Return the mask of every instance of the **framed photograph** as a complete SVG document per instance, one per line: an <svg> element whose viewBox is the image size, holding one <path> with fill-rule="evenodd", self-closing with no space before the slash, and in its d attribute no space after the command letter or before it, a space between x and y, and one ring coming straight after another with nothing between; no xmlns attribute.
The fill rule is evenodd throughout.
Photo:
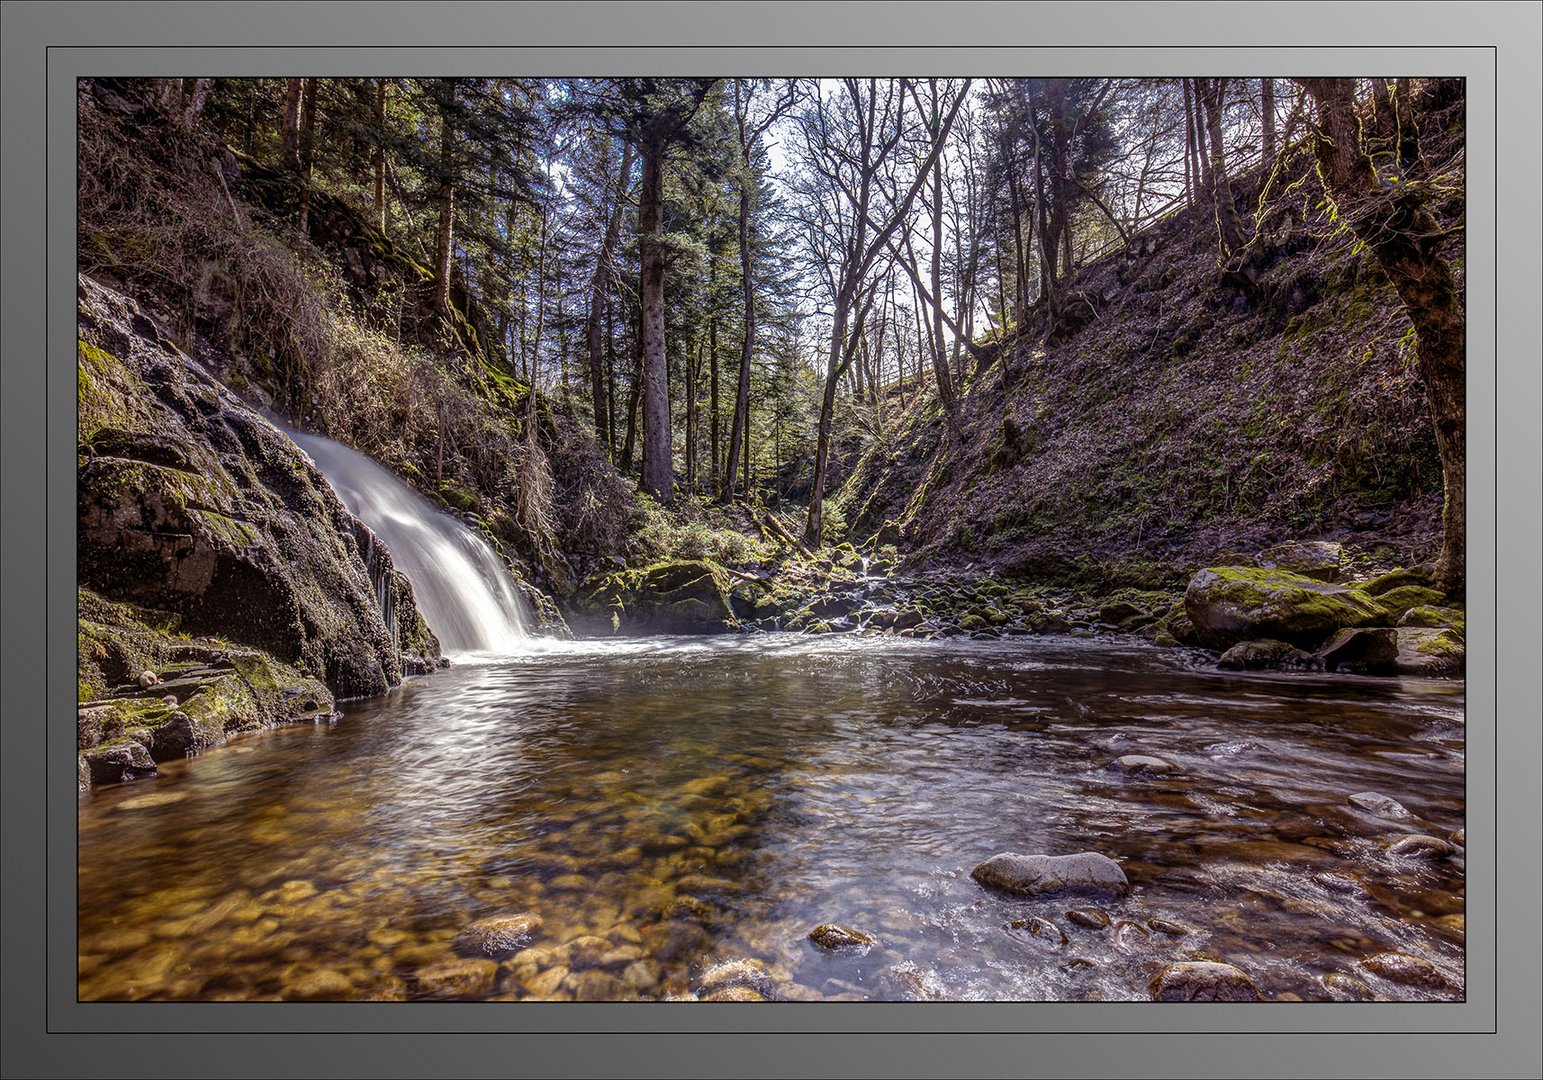
<svg viewBox="0 0 1543 1080"><path fill-rule="evenodd" d="M1238 1073L1534 1074L1539 932L1518 901L1535 893L1538 747L1538 147L1539 12L1510 4L1290 5L1280 11L1307 36L1282 42L1245 13L1206 5L495 5L218 7L15 4L5 7L6 852L6 1075L335 1073L442 1075L483 1067L564 1075L1190 1074L1221 1063Z"/></svg>

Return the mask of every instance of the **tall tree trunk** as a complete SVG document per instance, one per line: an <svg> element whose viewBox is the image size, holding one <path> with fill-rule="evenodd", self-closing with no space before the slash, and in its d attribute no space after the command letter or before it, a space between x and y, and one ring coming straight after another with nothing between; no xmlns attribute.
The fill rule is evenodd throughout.
<svg viewBox="0 0 1543 1080"><path fill-rule="evenodd" d="M1264 77L1261 81L1261 109L1262 131L1261 161L1267 169L1276 156L1276 135L1274 79Z"/></svg>
<svg viewBox="0 0 1543 1080"><path fill-rule="evenodd" d="M298 226L301 236L309 234L309 215L311 199L312 174L315 152L316 102L318 78L310 78L306 79L302 97L299 142L299 157L300 181Z"/></svg>
<svg viewBox="0 0 1543 1080"><path fill-rule="evenodd" d="M1319 110L1313 145L1320 175L1339 215L1371 252L1396 289L1415 330L1417 367L1427 395L1444 482L1443 539L1436 575L1439 586L1455 596L1465 589L1465 449L1465 320L1462 291L1440 249L1447 235L1426 203L1421 184L1384 185L1364 148L1351 79L1302 79Z"/></svg>
<svg viewBox="0 0 1543 1080"><path fill-rule="evenodd" d="M612 452L614 430L604 366L602 317L614 279L614 259L619 237L626 192L633 162L633 152L629 142L623 148L611 209L591 283L588 319L586 328L592 403L597 433L605 446L608 458Z"/></svg>
<svg viewBox="0 0 1543 1080"><path fill-rule="evenodd" d="M697 388L705 346L699 337L695 358L688 349L685 359L686 419L685 443L686 491L695 493L697 483L698 431L699 424L697 402Z"/></svg>
<svg viewBox="0 0 1543 1080"><path fill-rule="evenodd" d="M448 320L451 316L450 289L453 260L453 239L455 210L454 133L448 105L442 105L440 111L441 141L437 199L438 203L438 223L436 233L434 306Z"/></svg>
<svg viewBox="0 0 1543 1080"><path fill-rule="evenodd" d="M710 444L709 467L709 491L714 494L718 492L721 480L720 470L721 460L721 432L719 395L720 385L716 310L709 324L709 440Z"/></svg>
<svg viewBox="0 0 1543 1080"><path fill-rule="evenodd" d="M305 79L289 77L286 81L286 93L281 125L283 155L286 165L297 174L300 168L299 138L302 97Z"/></svg>
<svg viewBox="0 0 1543 1080"><path fill-rule="evenodd" d="M728 453L722 495L724 501L733 501L737 459L743 442L747 478L749 449L748 420L751 370L756 330L755 292L750 241L750 178L744 177L740 184L738 222L743 318L743 333L734 414L731 422Z"/></svg>
<svg viewBox="0 0 1543 1080"><path fill-rule="evenodd" d="M387 79L376 78L374 116L376 129L374 133L373 168L373 208L377 227L384 235L386 228L386 148L386 123Z"/></svg>
<svg viewBox="0 0 1543 1080"><path fill-rule="evenodd" d="M641 253L640 295L643 366L643 446L642 487L665 504L673 501L672 447L663 294L665 255L662 240L662 217L664 140L655 137L641 145L642 175L638 215L638 229Z"/></svg>
<svg viewBox="0 0 1543 1080"><path fill-rule="evenodd" d="M1190 80L1182 77L1179 81L1183 101L1185 124L1185 140L1183 156L1186 205L1192 209L1196 204L1196 193L1197 179L1194 158L1195 131L1194 114L1190 91Z"/></svg>
<svg viewBox="0 0 1543 1080"><path fill-rule="evenodd" d="M1210 164L1209 173L1220 244L1223 256L1230 256L1240 251L1246 242L1246 236L1231 190L1226 168L1222 122L1222 117L1227 80L1222 78L1196 80L1204 111L1205 124L1210 146Z"/></svg>
<svg viewBox="0 0 1543 1080"><path fill-rule="evenodd" d="M638 431L638 416L643 380L643 358L641 328L640 324L638 334L634 341L633 370L629 391L624 444L620 464L627 471L634 471L634 457Z"/></svg>

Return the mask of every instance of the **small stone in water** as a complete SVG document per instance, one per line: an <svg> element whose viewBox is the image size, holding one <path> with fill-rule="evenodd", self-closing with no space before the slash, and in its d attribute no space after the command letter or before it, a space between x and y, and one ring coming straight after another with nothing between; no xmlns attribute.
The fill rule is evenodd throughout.
<svg viewBox="0 0 1543 1080"><path fill-rule="evenodd" d="M494 961L486 959L459 959L420 969L416 976L418 990L422 993L438 997L481 997L495 992L498 966Z"/></svg>
<svg viewBox="0 0 1543 1080"><path fill-rule="evenodd" d="M468 925L456 936L453 945L455 952L463 956L485 956L495 958L503 958L523 948L541 927L543 919L535 913L524 912L516 914L495 916L479 920Z"/></svg>
<svg viewBox="0 0 1543 1080"><path fill-rule="evenodd" d="M337 1000L351 996L353 985L351 980L340 972L329 969L323 969L306 975L288 986L285 993L287 998L312 1001Z"/></svg>
<svg viewBox="0 0 1543 1080"><path fill-rule="evenodd" d="M1396 819L1407 819L1413 815L1400 803L1388 796L1375 792L1367 791L1350 795L1347 800L1353 806L1380 817Z"/></svg>
<svg viewBox="0 0 1543 1080"><path fill-rule="evenodd" d="M1035 944L1048 949L1059 949L1067 943L1067 936L1055 923L1038 916L1013 920L1007 925L1010 930L1025 931Z"/></svg>
<svg viewBox="0 0 1543 1080"><path fill-rule="evenodd" d="M1152 918L1147 925L1152 930L1170 936L1188 936L1192 931L1187 927L1163 918Z"/></svg>
<svg viewBox="0 0 1543 1080"><path fill-rule="evenodd" d="M1110 915L1101 908L1093 907L1084 907L1070 910L1066 912L1067 918L1074 923L1090 929L1102 929L1110 925Z"/></svg>
<svg viewBox="0 0 1543 1080"><path fill-rule="evenodd" d="M1435 860L1450 858L1455 852L1455 847L1447 841L1437 837L1419 834L1403 836L1388 847L1389 854L1395 857L1408 859Z"/></svg>
<svg viewBox="0 0 1543 1080"><path fill-rule="evenodd" d="M873 936L861 931L833 924L821 924L808 934L808 939L824 950L865 953L872 949L877 942Z"/></svg>
<svg viewBox="0 0 1543 1080"><path fill-rule="evenodd" d="M1326 871L1313 875L1313 880L1329 891L1343 895L1351 895L1364 898L1368 895L1363 885L1356 879L1348 875Z"/></svg>
<svg viewBox="0 0 1543 1080"><path fill-rule="evenodd" d="M1247 974L1233 965L1214 962L1180 962L1165 964L1148 985L1152 999L1162 1001L1204 1001L1225 1002L1260 1001L1260 995L1257 986Z"/></svg>
<svg viewBox="0 0 1543 1080"><path fill-rule="evenodd" d="M128 799L118 805L119 810L134 810L145 809L177 802L187 798L187 792L166 791L147 794Z"/></svg>
<svg viewBox="0 0 1543 1080"><path fill-rule="evenodd" d="M1460 828L1450 835L1451 842L1461 847L1465 847L1465 828Z"/></svg>
<svg viewBox="0 0 1543 1080"><path fill-rule="evenodd" d="M1164 759L1145 755L1126 755L1116 759L1113 764L1127 773L1162 774L1171 773L1177 771L1177 765Z"/></svg>
<svg viewBox="0 0 1543 1080"><path fill-rule="evenodd" d="M761 993L749 986L743 985L733 985L711 992L698 1000L709 1002L757 1002L768 1000Z"/></svg>
<svg viewBox="0 0 1543 1080"><path fill-rule="evenodd" d="M719 963L706 970L698 980L698 992L708 993L731 986L739 985L748 986L766 994L772 987L772 980L761 961L752 959L739 959Z"/></svg>

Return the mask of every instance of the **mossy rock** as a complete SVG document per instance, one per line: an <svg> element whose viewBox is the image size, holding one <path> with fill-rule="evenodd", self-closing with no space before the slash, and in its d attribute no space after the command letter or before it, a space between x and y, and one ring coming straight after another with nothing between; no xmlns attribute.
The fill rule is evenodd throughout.
<svg viewBox="0 0 1543 1080"><path fill-rule="evenodd" d="M1356 586L1368 595L1378 597L1398 588L1409 586L1432 588L1434 584L1433 577L1421 568L1399 568L1373 578Z"/></svg>
<svg viewBox="0 0 1543 1080"><path fill-rule="evenodd" d="M1433 676L1454 676L1463 673L1465 662L1465 644L1455 630L1445 628L1405 627L1396 630L1396 655L1394 666L1398 674Z"/></svg>
<svg viewBox="0 0 1543 1080"><path fill-rule="evenodd" d="M1446 599L1445 594L1435 589L1423 586L1410 584L1395 587L1382 593L1375 598L1386 614L1390 622L1396 622L1412 608L1441 605Z"/></svg>
<svg viewBox="0 0 1543 1080"><path fill-rule="evenodd" d="M1430 605L1422 605L1409 608L1398 621L1398 627L1444 628L1452 630L1460 637L1465 637L1465 611L1461 608Z"/></svg>
<svg viewBox="0 0 1543 1080"><path fill-rule="evenodd" d="M967 614L958 620L958 628L965 631L976 631L984 629L988 624L987 620L979 615L973 614Z"/></svg>
<svg viewBox="0 0 1543 1080"><path fill-rule="evenodd" d="M466 488L452 482L446 481L437 489L437 495L446 507L465 513L481 514L481 501L477 494Z"/></svg>
<svg viewBox="0 0 1543 1080"><path fill-rule="evenodd" d="M1218 659L1218 667L1227 670L1311 670L1321 667L1321 663L1311 654L1288 643L1276 640L1256 640L1238 643L1230 648Z"/></svg>
<svg viewBox="0 0 1543 1080"><path fill-rule="evenodd" d="M1302 647L1314 647L1340 629L1374 625L1386 618L1383 608L1361 591L1285 571L1238 567L1210 567L1197 572L1185 593L1185 613L1197 642L1210 648L1225 649L1243 640L1274 639Z"/></svg>

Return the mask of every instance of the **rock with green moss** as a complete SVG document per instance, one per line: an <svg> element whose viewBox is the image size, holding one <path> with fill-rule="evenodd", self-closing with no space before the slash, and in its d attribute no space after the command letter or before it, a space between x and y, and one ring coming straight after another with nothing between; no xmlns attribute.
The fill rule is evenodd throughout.
<svg viewBox="0 0 1543 1080"><path fill-rule="evenodd" d="M326 681L337 692L353 695L379 693L402 679L394 636L377 605L377 582L396 576L383 544L370 555L362 526L347 512L315 467L287 436L222 386L201 364L169 344L151 317L130 299L83 276L78 279L79 374L78 563L81 585L104 598L174 615L180 631L195 636L215 634L261 649Z"/></svg>
<svg viewBox="0 0 1543 1080"><path fill-rule="evenodd" d="M1321 662L1311 654L1288 643L1276 640L1255 640L1239 643L1226 650L1218 660L1218 666L1225 670L1312 670L1322 667Z"/></svg>
<svg viewBox="0 0 1543 1080"><path fill-rule="evenodd" d="M1382 608L1390 624L1395 623L1412 608L1442 605L1445 601L1445 594L1435 589L1418 585L1403 585L1388 590L1375 597L1376 601Z"/></svg>
<svg viewBox="0 0 1543 1080"><path fill-rule="evenodd" d="M1185 613L1197 642L1209 648L1226 649L1243 640L1275 639L1302 647L1314 647L1340 629L1374 625L1386 616L1372 598L1353 588L1325 582L1286 571L1238 567L1212 567L1197 572L1185 593Z"/></svg>
<svg viewBox="0 0 1543 1080"><path fill-rule="evenodd" d="M1459 637L1465 637L1465 612L1462 608L1427 605L1422 605L1408 609L1398 621L1398 627L1433 628L1441 628L1453 630Z"/></svg>
<svg viewBox="0 0 1543 1080"><path fill-rule="evenodd" d="M1286 571L1319 581L1332 582L1339 580L1343 555L1342 546L1338 543L1323 541L1289 541L1266 549L1256 556L1255 564L1260 569Z"/></svg>
<svg viewBox="0 0 1543 1080"><path fill-rule="evenodd" d="M1431 588L1434 584L1433 577L1426 570L1419 568L1400 568L1380 575L1361 584L1359 588L1367 594L1375 597L1380 596L1394 589L1409 586Z"/></svg>
<svg viewBox="0 0 1543 1080"><path fill-rule="evenodd" d="M1393 668L1400 674L1434 676L1454 676L1463 673L1465 662L1465 647L1463 639L1456 631L1447 628L1401 627L1396 630L1396 654Z"/></svg>

